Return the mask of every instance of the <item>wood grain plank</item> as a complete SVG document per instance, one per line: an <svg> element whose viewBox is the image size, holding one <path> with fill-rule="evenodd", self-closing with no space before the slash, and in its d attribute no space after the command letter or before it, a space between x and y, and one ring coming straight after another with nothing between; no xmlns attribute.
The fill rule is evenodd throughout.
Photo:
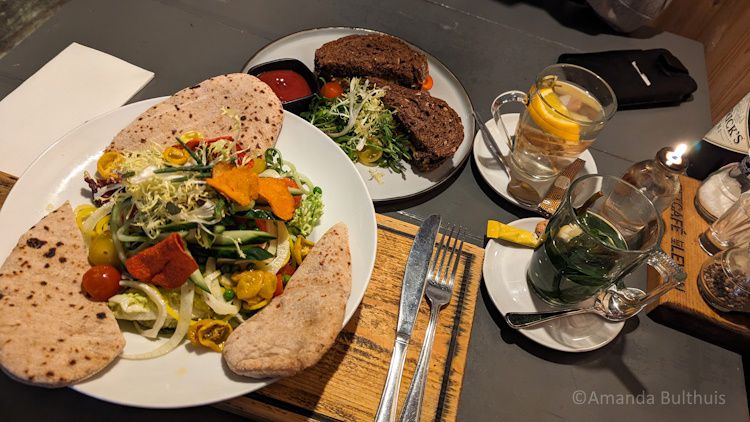
<svg viewBox="0 0 750 422"><path fill-rule="evenodd" d="M394 339L402 279L406 259L417 227L388 217L377 215L379 224L377 264L360 308L338 337L335 344L317 365L294 377L281 380L257 392L222 403L218 407L246 416L271 420L369 421L373 419L385 380ZM452 301L441 313L436 333L422 415L423 420L455 420L457 412L477 294L481 276L482 248L466 244L457 276L458 284ZM412 345L408 350L400 392L402 402L414 372L429 315L429 306L423 301L413 334Z"/></svg>
<svg viewBox="0 0 750 422"><path fill-rule="evenodd" d="M666 230L662 243L662 249L673 257L675 261L683 266L688 276L683 289L670 292L661 297L649 313L653 319L673 328L733 350L746 353L750 351L750 315L744 314L717 312L704 301L698 289L698 278L702 265L710 257L699 247L698 236L708 227L708 223L699 216L694 205L694 196L701 182L682 176L680 180L682 187L681 194L663 216L666 224ZM661 281L659 274L649 267L648 276L648 283L650 290Z"/></svg>
<svg viewBox="0 0 750 422"><path fill-rule="evenodd" d="M720 119L746 94L750 91L750 78L746 78L746 69L750 67L750 31L747 31L747 23L750 18L750 10L747 0L694 0L689 2L673 1L663 15L654 23L655 27L699 41L704 45L708 77L712 119L715 123Z"/></svg>

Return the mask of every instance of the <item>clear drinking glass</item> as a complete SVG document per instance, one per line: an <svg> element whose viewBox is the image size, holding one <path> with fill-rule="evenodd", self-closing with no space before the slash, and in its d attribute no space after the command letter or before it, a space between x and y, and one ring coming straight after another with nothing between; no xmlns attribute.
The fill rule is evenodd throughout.
<svg viewBox="0 0 750 422"><path fill-rule="evenodd" d="M652 202L634 186L617 177L596 175L587 175L576 180L569 189L561 206L549 221L542 244L535 249L527 273L527 278L532 289L545 301L554 305L565 306L579 303L610 287L644 262L654 267L662 276L662 283L643 298L644 303L683 282L685 275L681 268L660 249L660 241L664 231L664 224Z"/></svg>
<svg viewBox="0 0 750 422"><path fill-rule="evenodd" d="M516 199L526 206L536 206L559 173L591 145L598 134L617 109L617 100L611 88L601 77L583 67L567 64L557 64L545 68L537 77L528 94L521 91L509 91L501 94L493 101L491 109L495 123L505 135L511 153L504 158L511 176L508 191ZM503 122L501 110L503 106L512 103L521 103L526 107L520 115L514 137L509 133Z"/></svg>
<svg viewBox="0 0 750 422"><path fill-rule="evenodd" d="M699 238L699 242L701 246L709 255L713 255L721 251L736 245L742 244L750 241L750 192L745 192L740 196L738 200L707 229Z"/></svg>

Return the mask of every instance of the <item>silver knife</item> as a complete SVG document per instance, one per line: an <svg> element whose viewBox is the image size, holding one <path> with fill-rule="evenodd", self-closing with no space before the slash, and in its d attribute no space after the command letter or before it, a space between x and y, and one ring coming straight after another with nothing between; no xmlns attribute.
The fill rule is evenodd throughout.
<svg viewBox="0 0 750 422"><path fill-rule="evenodd" d="M416 235L408 257L403 280L397 327L397 333L389 369L381 399L375 418L375 422L391 422L395 420L398 395L406 353L406 349L410 340L414 324L424 292L429 262L431 258L435 241L441 222L441 215L430 215L422 224Z"/></svg>
<svg viewBox="0 0 750 422"><path fill-rule="evenodd" d="M486 146L490 153L498 162L506 173L510 178L510 173L496 141L483 120L478 115L475 111L472 111L473 116L479 127L483 139Z"/></svg>

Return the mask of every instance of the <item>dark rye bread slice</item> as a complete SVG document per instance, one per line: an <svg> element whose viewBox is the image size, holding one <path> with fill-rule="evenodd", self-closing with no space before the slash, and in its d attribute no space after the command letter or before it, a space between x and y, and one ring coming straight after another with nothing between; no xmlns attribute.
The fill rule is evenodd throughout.
<svg viewBox="0 0 750 422"><path fill-rule="evenodd" d="M316 50L314 62L316 74L327 79L334 77L347 77L371 75L396 82L404 86L417 88L421 86L428 74L428 65L425 55L412 49L404 42L396 37L380 34L368 34L366 35L351 35L326 43Z"/></svg>
<svg viewBox="0 0 750 422"><path fill-rule="evenodd" d="M407 132L410 138L413 148L412 164L421 171L429 171L434 169L447 159L452 157L464 139L464 131L462 122L459 116L444 100L433 97L426 91L406 88L400 86L378 78L367 77L375 86L385 89L386 93L382 100L387 107L397 110L395 116Z"/></svg>

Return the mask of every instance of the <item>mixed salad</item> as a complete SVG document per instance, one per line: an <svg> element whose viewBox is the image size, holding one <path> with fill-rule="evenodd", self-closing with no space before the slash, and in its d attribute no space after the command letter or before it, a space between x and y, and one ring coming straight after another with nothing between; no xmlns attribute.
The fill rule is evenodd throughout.
<svg viewBox="0 0 750 422"><path fill-rule="evenodd" d="M136 152L105 152L98 161L96 177L86 173L85 178L93 194L93 204L76 207L76 219L89 245L89 259L93 267L83 275L83 289L94 300L106 301L118 319L131 321L143 336L154 339L162 331L173 331L169 340L150 352L123 356L132 359L145 359L160 356L173 350L186 335L192 344L220 351L232 329L284 291L284 286L314 244L307 239L323 213L322 190L302 174L275 149L268 149L262 157L249 157L231 135L208 139L203 134L194 131L180 134L174 145L162 150L155 147Z"/></svg>
<svg viewBox="0 0 750 422"><path fill-rule="evenodd" d="M300 115L330 136L353 161L369 166L386 168L393 172L401 174L405 171L405 163L411 159L411 144L408 137L398 124L394 116L395 111L387 109L382 100L385 90L374 86L365 78L352 77L326 82L315 96L308 111Z"/></svg>

